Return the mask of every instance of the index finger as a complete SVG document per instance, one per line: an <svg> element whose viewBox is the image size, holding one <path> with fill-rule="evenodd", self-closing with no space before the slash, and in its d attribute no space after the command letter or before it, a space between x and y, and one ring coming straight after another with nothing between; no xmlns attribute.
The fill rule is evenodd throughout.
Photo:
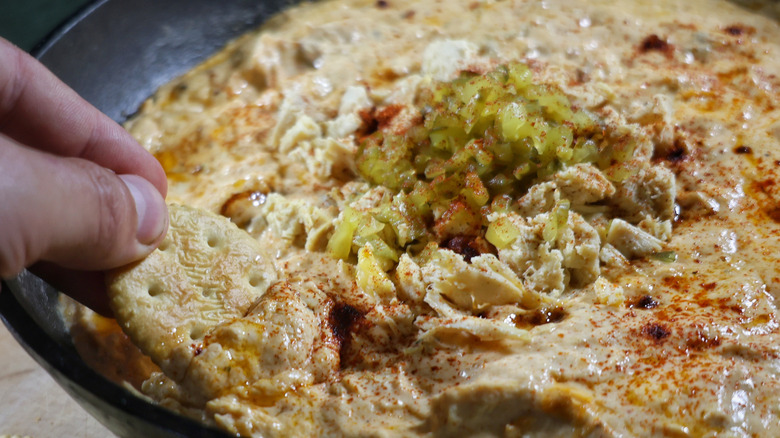
<svg viewBox="0 0 780 438"><path fill-rule="evenodd" d="M0 38L0 132L21 143L56 155L83 158L110 169L119 174L135 174L151 181L164 197L168 188L165 175L160 163L133 139L131 135L115 122L88 103L36 60L4 39Z"/></svg>

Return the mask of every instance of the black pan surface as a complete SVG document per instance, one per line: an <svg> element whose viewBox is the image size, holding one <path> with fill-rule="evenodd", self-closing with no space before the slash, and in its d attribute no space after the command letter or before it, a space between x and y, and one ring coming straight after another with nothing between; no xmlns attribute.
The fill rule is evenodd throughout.
<svg viewBox="0 0 780 438"><path fill-rule="evenodd" d="M161 85L180 75L207 58L231 39L255 27L289 4L290 0L100 0L88 6L51 35L34 53L39 60L88 101L117 121L123 122ZM0 295L0 318L26 350L65 390L104 425L121 437L228 437L226 433L212 429L145 401L93 371L78 356L57 308L57 292L32 274L24 271L18 278L3 283Z"/></svg>

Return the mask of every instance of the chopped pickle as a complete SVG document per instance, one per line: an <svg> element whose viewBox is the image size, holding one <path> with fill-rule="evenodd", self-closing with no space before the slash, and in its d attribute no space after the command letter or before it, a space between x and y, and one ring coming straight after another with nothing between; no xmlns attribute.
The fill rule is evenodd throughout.
<svg viewBox="0 0 780 438"><path fill-rule="evenodd" d="M605 138L605 129L592 114L572 106L567 96L555 86L533 83L531 70L523 63L513 63L482 75L465 72L451 82L435 83L422 91L419 100L422 122L402 133L379 130L360 141L356 163L360 175L372 184L384 186L396 194L383 200L378 207L359 212L351 209L343 214L328 245L328 252L334 257L345 259L368 243L372 245L375 259L385 268L397 261L401 253L460 235L484 237L493 245L501 249L514 239L519 231L507 220L490 224L485 216L494 212L508 212L531 185L569 166L580 163L592 163L604 171L608 178L618 181L632 175L630 162L635 145L630 135L623 133L614 140ZM559 200L544 227L544 239L552 242L566 225L569 212L569 200Z"/></svg>
<svg viewBox="0 0 780 438"><path fill-rule="evenodd" d="M353 236L360 222L361 216L358 212L351 208L347 207L343 212L340 218L340 221L327 245L327 251L333 258L346 259L349 257L352 247Z"/></svg>
<svg viewBox="0 0 780 438"><path fill-rule="evenodd" d="M673 251L661 251L663 252L658 252L651 255L652 258L665 263L674 263L677 259L677 254Z"/></svg>
<svg viewBox="0 0 780 438"><path fill-rule="evenodd" d="M487 228L485 235L486 240L499 249L503 249L509 246L516 238L520 236L521 230L506 217L499 217L498 219L491 223Z"/></svg>

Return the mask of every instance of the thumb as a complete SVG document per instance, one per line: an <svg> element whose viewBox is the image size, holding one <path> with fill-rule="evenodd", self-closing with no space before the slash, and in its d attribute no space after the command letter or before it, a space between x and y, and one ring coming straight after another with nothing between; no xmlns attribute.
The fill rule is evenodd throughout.
<svg viewBox="0 0 780 438"><path fill-rule="evenodd" d="M82 270L102 270L127 264L144 256L153 250L163 238L168 224L167 210L163 197L151 183L138 175L117 175L105 168L84 159L55 156L21 146L6 138L0 136L0 276L7 277L38 261L49 261L66 268Z"/></svg>

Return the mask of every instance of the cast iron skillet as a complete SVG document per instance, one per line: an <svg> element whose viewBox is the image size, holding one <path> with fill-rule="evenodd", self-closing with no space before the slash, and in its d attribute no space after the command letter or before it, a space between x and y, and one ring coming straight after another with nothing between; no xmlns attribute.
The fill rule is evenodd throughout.
<svg viewBox="0 0 780 438"><path fill-rule="evenodd" d="M231 39L256 26L289 4L290 0L99 0L84 9L51 35L34 53L47 67L88 101L117 121L122 123L158 87L204 60ZM212 429L145 401L96 373L80 359L57 309L57 292L44 282L28 272L23 272L20 276L3 284L0 296L0 317L26 351L81 405L107 427L121 437L228 437L226 433Z"/></svg>

